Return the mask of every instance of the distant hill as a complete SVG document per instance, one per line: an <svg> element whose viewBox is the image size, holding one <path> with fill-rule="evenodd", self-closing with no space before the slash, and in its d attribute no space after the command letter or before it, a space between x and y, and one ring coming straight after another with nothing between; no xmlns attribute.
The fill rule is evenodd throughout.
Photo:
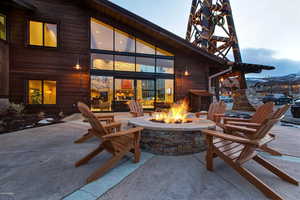
<svg viewBox="0 0 300 200"><path fill-rule="evenodd" d="M298 73L286 75L284 76L280 76L264 78L251 78L253 77L246 78L246 79L248 86L251 86L257 84L255 83L260 83L262 82L275 84L278 83L285 83L296 84L300 84L300 72L298 72Z"/></svg>

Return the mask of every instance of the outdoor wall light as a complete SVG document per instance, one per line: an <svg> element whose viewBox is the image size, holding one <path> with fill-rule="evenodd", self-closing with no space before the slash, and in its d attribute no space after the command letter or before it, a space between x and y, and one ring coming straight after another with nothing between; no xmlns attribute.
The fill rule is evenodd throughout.
<svg viewBox="0 0 300 200"><path fill-rule="evenodd" d="M78 56L77 63L74 67L76 70L81 70L82 69L80 65L80 60Z"/></svg>
<svg viewBox="0 0 300 200"><path fill-rule="evenodd" d="M187 68L187 66L184 72L184 76L190 76L190 74Z"/></svg>

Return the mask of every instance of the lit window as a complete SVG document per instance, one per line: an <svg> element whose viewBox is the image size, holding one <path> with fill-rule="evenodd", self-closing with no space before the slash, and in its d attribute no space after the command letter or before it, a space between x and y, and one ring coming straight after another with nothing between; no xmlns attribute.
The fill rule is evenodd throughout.
<svg viewBox="0 0 300 200"><path fill-rule="evenodd" d="M166 59L157 59L156 69L158 73L166 73L173 74L174 72L174 60Z"/></svg>
<svg viewBox="0 0 300 200"><path fill-rule="evenodd" d="M57 25L55 24L46 23L35 21L30 21L29 26L29 44L31 45L38 46L53 47L57 47Z"/></svg>
<svg viewBox="0 0 300 200"><path fill-rule="evenodd" d="M119 30L115 29L115 51L126 52L135 52L135 41L134 37L130 35Z"/></svg>
<svg viewBox="0 0 300 200"><path fill-rule="evenodd" d="M91 58L92 68L95 69L109 70L113 70L113 55L107 54L91 54Z"/></svg>
<svg viewBox="0 0 300 200"><path fill-rule="evenodd" d="M116 55L115 58L115 70L122 71L135 71L135 57L127 56Z"/></svg>
<svg viewBox="0 0 300 200"><path fill-rule="evenodd" d="M93 76L92 74L91 79L91 106L93 111L111 111L112 109L113 95L113 77L105 76Z"/></svg>
<svg viewBox="0 0 300 200"><path fill-rule="evenodd" d="M113 51L113 27L112 27L93 18L91 18L91 49L108 50Z"/></svg>
<svg viewBox="0 0 300 200"><path fill-rule="evenodd" d="M56 104L56 81L52 81L44 80L46 81L38 80L29 80L28 87L28 103L31 104Z"/></svg>
<svg viewBox="0 0 300 200"><path fill-rule="evenodd" d="M157 79L156 86L156 101L158 102L169 103L173 103L174 97L174 80L172 79Z"/></svg>
<svg viewBox="0 0 300 200"><path fill-rule="evenodd" d="M149 54L155 54L155 47L152 45L144 41L137 38L136 39L136 53Z"/></svg>
<svg viewBox="0 0 300 200"><path fill-rule="evenodd" d="M5 40L6 40L6 16L0 13L0 39Z"/></svg>
<svg viewBox="0 0 300 200"><path fill-rule="evenodd" d="M43 99L43 103L46 104L56 104L56 81L44 81L43 88L44 86L43 92L44 90Z"/></svg>
<svg viewBox="0 0 300 200"><path fill-rule="evenodd" d="M29 104L42 104L42 81L38 80L29 80Z"/></svg>
<svg viewBox="0 0 300 200"><path fill-rule="evenodd" d="M151 73L155 72L155 59L153 58L140 57L136 57L136 71L139 72L153 72Z"/></svg>

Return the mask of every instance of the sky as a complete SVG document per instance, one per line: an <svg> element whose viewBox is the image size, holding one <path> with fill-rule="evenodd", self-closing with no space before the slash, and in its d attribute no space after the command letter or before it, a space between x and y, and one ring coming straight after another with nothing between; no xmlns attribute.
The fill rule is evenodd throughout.
<svg viewBox="0 0 300 200"><path fill-rule="evenodd" d="M276 69L258 74L249 74L248 77L260 77L279 76L294 73L300 73L300 57L299 53L300 41L300 13L299 9L300 5L300 0L290 0L286 1L278 0L231 0L231 5L243 61L249 63L271 65L276 67ZM187 24L192 0L109 0L112 2L180 36L185 38Z"/></svg>

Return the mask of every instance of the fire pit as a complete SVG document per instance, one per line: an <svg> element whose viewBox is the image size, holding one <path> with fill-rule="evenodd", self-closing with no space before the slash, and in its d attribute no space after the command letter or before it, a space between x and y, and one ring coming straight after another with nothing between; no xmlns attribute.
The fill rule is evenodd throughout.
<svg viewBox="0 0 300 200"><path fill-rule="evenodd" d="M215 123L209 120L193 118L191 122L187 123L163 123L151 121L152 117L145 116L143 117L133 118L129 120L129 125L144 127L141 136L141 145L142 149L155 154L166 155L180 155L191 154L199 152L204 151L206 147L205 142L205 138L201 133L201 129L215 129Z"/></svg>

